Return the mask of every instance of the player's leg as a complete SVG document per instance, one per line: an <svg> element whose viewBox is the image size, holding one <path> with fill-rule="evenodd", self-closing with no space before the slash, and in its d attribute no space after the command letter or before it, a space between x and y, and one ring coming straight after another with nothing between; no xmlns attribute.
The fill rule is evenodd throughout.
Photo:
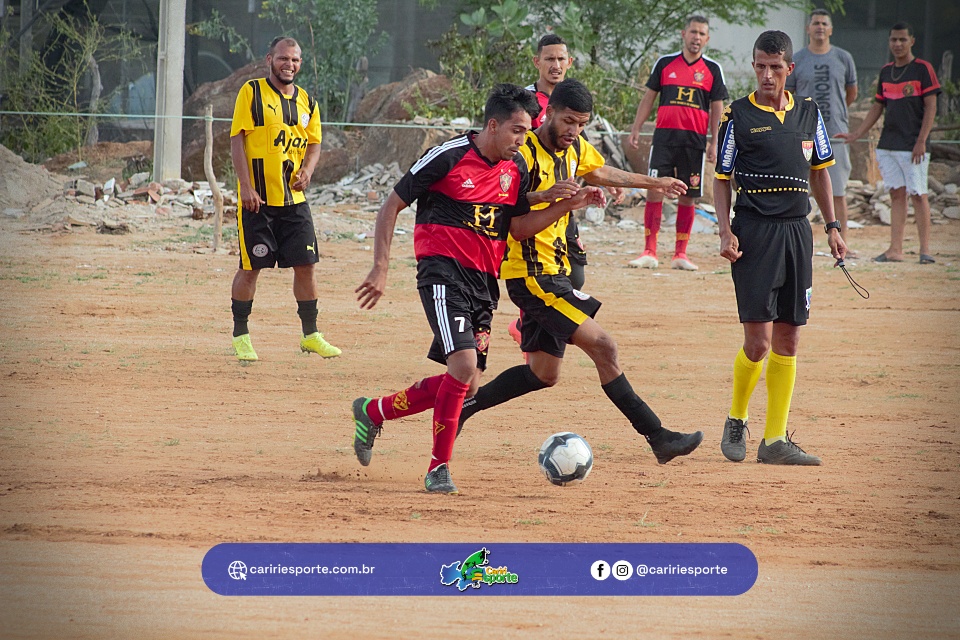
<svg viewBox="0 0 960 640"><path fill-rule="evenodd" d="M688 187L686 195L679 197L676 224L676 235L674 255L671 264L672 268L682 270L695 271L699 268L687 258L687 248L695 217L695 200L701 196L702 178L704 167L704 151L691 148L680 148L675 151L677 178L683 181Z"/></svg>
<svg viewBox="0 0 960 640"><path fill-rule="evenodd" d="M238 237L240 257L239 267L232 284L231 299L231 308L234 322L233 335L233 344L236 356L240 361L256 361L258 357L253 347L249 331L248 322L252 309L258 277L261 269L274 267L276 263L276 253L277 244L271 226L273 218L273 208L264 206L258 214L243 209L242 205L238 205Z"/></svg>
<svg viewBox="0 0 960 640"><path fill-rule="evenodd" d="M635 259L629 262L629 266L654 269L658 267L657 252L657 240L662 220L663 194L657 191L648 190L644 211L644 229L645 243L643 252ZM669 154L669 150L660 145L651 147L648 159L648 174L652 177L657 177L661 175L673 175L673 169Z"/></svg>
<svg viewBox="0 0 960 640"><path fill-rule="evenodd" d="M911 165L910 179L907 188L913 206L916 223L918 227L920 262L926 264L935 262L929 248L931 224L931 217L927 191L930 155L928 152L921 163Z"/></svg>
<svg viewBox="0 0 960 640"><path fill-rule="evenodd" d="M593 361L597 369L603 391L613 403L630 422L634 429L645 438L660 464L664 464L676 457L689 454L697 448L703 439L703 433L699 431L692 434L685 434L671 431L662 427L661 421L653 411L636 393L619 366L616 341L592 318L587 318L572 335L571 343L583 350Z"/></svg>
<svg viewBox="0 0 960 640"><path fill-rule="evenodd" d="M891 240L890 245L886 251L873 259L878 262L903 261L903 243L907 213L907 172L911 158L911 152L876 149L876 156L881 176L885 186L889 191L891 199ZM904 157L908 164L904 165Z"/></svg>

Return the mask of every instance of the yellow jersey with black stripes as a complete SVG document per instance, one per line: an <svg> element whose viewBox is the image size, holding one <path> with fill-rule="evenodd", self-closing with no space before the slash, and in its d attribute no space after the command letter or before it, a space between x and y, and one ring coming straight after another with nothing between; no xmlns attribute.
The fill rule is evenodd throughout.
<svg viewBox="0 0 960 640"><path fill-rule="evenodd" d="M811 98L794 99L793 93L787 92L788 100L784 110L780 111L758 103L753 93L730 104L721 115L716 178L726 180L735 178L737 195L735 211L748 210L767 217L793 218L807 216L811 209L809 199L809 170L821 170L835 164L828 134L817 105Z"/></svg>
<svg viewBox="0 0 960 640"><path fill-rule="evenodd" d="M306 197L302 191L293 191L290 186L303 161L308 145L320 144L322 135L319 111L316 101L303 89L295 85L292 96L283 95L266 77L246 82L240 90L236 101L231 130L231 137L244 133L244 147L252 185L268 206L288 206L304 202Z"/></svg>
<svg viewBox="0 0 960 640"><path fill-rule="evenodd" d="M512 235L508 237L507 249L501 271L501 278L506 279L545 275L569 275L570 271L566 233L572 212L532 237L518 242ZM531 183L530 191L546 191L558 181L587 174L604 165L604 158L590 143L580 136L565 150L555 153L546 149L534 131L528 131L524 142L519 151L526 163ZM550 204L542 203L531 209L545 209Z"/></svg>

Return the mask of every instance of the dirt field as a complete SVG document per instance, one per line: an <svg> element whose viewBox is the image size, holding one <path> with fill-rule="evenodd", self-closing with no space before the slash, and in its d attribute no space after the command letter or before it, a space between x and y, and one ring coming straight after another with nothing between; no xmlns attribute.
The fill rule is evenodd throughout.
<svg viewBox="0 0 960 640"><path fill-rule="evenodd" d="M229 289L237 257L197 253L201 222L182 219L125 236L102 236L89 229L59 234L24 232L25 221L0 221L0 572L0 635L7 637L264 637L403 638L416 634L503 637L960 637L960 223L934 227L935 265L856 263L850 270L872 295L861 301L827 257L816 257L812 323L804 330L790 424L800 445L825 459L822 468L771 468L751 462L727 463L718 449L735 355L741 340L728 264L716 255L716 236L695 236L690 255L702 266L698 273L629 270L624 265L642 242L642 231L584 231L591 260L585 289L606 302L597 319L618 339L624 369L637 390L672 428L705 430L707 440L695 454L662 467L602 393L588 358L571 350L560 385L476 416L458 441L453 467L461 496L431 496L422 491L431 435L423 415L388 424L370 467L361 469L352 453L351 399L393 391L440 369L424 357L430 335L414 287L411 235L396 237L388 297L372 312L359 312L351 294L371 264L370 242L345 238L321 244L321 331L345 353L331 362L299 354L297 318L287 271L263 274L250 325L261 362L241 367L230 351ZM756 586L737 598L225 598L208 591L201 578L200 562L208 548L225 541L494 542L740 542L755 552L760 568ZM536 467L536 450L547 434L574 429L594 445L595 467L585 484L563 490L546 484ZM495 322L490 375L522 361L505 328L516 310L506 299ZM885 249L889 229L877 226L854 231L855 248L868 257ZM752 403L753 449L762 436L766 394L761 381ZM355 231L373 232L371 215Z"/></svg>

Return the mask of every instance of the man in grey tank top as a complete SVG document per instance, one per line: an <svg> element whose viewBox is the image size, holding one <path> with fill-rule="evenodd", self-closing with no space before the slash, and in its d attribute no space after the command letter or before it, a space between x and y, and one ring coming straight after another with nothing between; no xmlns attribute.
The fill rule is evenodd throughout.
<svg viewBox="0 0 960 640"><path fill-rule="evenodd" d="M833 28L830 13L823 9L815 9L810 15L806 29L809 39L809 46L793 54L795 68L786 81L786 89L800 96L813 98L819 106L826 129L831 138L840 133L848 132L848 106L857 98L857 80L855 64L850 53L829 43ZM833 148L836 165L828 167L833 187L833 196L836 218L841 224L841 236L848 243L847 224L848 218L845 195L845 190L851 169L849 146L837 143ZM847 257L856 257L856 253L848 248Z"/></svg>

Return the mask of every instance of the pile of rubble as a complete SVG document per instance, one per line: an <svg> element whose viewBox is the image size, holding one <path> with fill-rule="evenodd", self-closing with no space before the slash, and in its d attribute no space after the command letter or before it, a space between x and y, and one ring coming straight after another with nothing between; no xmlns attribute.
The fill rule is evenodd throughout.
<svg viewBox="0 0 960 640"><path fill-rule="evenodd" d="M198 219L206 218L214 213L212 191L208 182L189 182L177 179L165 181L161 183L149 181L150 174L145 172L135 174L128 179L120 182L112 178L101 184L79 178L68 181L64 189L64 199L80 204L91 205L100 209L123 207L128 204L146 204L154 206L158 215L172 215L179 213ZM237 201L235 192L225 191L225 183L218 183L224 198L224 210L232 210L236 207Z"/></svg>
<svg viewBox="0 0 960 640"><path fill-rule="evenodd" d="M866 225L879 223L890 225L891 201L890 194L884 191L882 183L876 185L866 184L860 181L852 180L848 182L846 193L849 219ZM943 184L930 177L928 198L930 205L932 221L936 224L943 224L948 219L960 219L960 195L958 195L958 185L954 183Z"/></svg>
<svg viewBox="0 0 960 640"><path fill-rule="evenodd" d="M386 166L377 163L364 167L359 171L345 176L336 183L311 187L307 194L308 203L313 207L320 207L335 204L362 204L365 210L377 210L403 175L398 162L394 162Z"/></svg>

